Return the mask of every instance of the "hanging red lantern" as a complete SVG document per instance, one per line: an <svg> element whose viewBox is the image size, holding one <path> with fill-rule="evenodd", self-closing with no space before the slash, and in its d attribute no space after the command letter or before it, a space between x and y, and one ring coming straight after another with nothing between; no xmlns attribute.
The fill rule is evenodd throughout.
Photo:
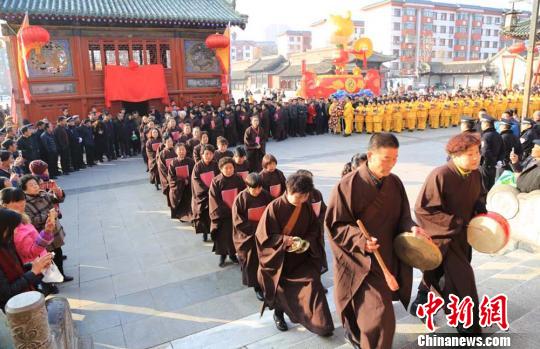
<svg viewBox="0 0 540 349"><path fill-rule="evenodd" d="M29 54L32 49L35 49L38 54L40 53L41 47L50 41L50 35L48 31L42 27L38 26L29 26L24 28L21 35L27 55Z"/></svg>
<svg viewBox="0 0 540 349"><path fill-rule="evenodd" d="M519 54L525 51L526 49L525 43L522 41L521 41L510 46L508 49L509 52L515 54Z"/></svg>
<svg viewBox="0 0 540 349"><path fill-rule="evenodd" d="M229 38L227 36L220 34L213 34L209 36L208 36L205 42L206 46L211 49L227 48L229 46L230 42Z"/></svg>

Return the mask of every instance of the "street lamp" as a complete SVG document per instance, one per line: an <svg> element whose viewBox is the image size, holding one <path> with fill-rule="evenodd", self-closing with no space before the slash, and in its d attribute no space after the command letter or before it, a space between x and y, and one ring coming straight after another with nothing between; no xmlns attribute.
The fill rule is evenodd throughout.
<svg viewBox="0 0 540 349"><path fill-rule="evenodd" d="M519 13L518 11L514 9L514 2L512 5L512 9L509 11L503 14L504 18L504 30L509 32L513 32L517 27L517 26L519 19Z"/></svg>

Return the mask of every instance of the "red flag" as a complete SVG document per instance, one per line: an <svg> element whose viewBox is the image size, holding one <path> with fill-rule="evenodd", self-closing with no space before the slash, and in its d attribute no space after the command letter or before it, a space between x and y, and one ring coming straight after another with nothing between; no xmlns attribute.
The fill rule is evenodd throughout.
<svg viewBox="0 0 540 349"><path fill-rule="evenodd" d="M27 51L24 42L22 34L25 29L29 27L29 23L28 14L26 14L17 34L17 51L19 78L20 85L24 99L24 104L30 104L31 100L31 95L28 82L27 55Z"/></svg>

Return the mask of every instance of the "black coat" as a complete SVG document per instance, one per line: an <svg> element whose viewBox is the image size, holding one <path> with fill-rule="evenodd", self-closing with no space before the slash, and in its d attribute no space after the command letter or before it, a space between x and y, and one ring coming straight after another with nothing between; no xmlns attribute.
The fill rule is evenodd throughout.
<svg viewBox="0 0 540 349"><path fill-rule="evenodd" d="M522 153L522 149L521 144L519 138L515 136L511 130L506 130L501 132L501 137L503 141L503 150L504 152L503 157L503 161L504 165L510 165L510 154L513 148L515 154L521 158Z"/></svg>
<svg viewBox="0 0 540 349"><path fill-rule="evenodd" d="M512 165L514 172L519 173L516 183L517 188L520 192L527 193L531 192L535 190L540 190L540 170L539 161L530 156L522 162Z"/></svg>
<svg viewBox="0 0 540 349"><path fill-rule="evenodd" d="M533 140L537 138L537 136L536 132L533 128L529 128L521 133L520 138L521 145L522 149L522 156L523 158L527 158L531 153L532 149L534 146Z"/></svg>
<svg viewBox="0 0 540 349"><path fill-rule="evenodd" d="M63 126L57 125L54 130L53 132L55 141L57 146L60 150L69 148L69 138L68 133L65 127Z"/></svg>
<svg viewBox="0 0 540 349"><path fill-rule="evenodd" d="M79 133L81 137L83 140L83 145L85 146L89 146L91 147L95 145L94 140L93 130L92 127L88 127L83 125L84 126L79 126Z"/></svg>
<svg viewBox="0 0 540 349"><path fill-rule="evenodd" d="M501 135L496 132L494 128L490 128L485 130L482 134L482 140L481 153L482 157L481 162L483 167L495 167L498 161L503 160L504 156L504 148L503 141Z"/></svg>
<svg viewBox="0 0 540 349"><path fill-rule="evenodd" d="M58 149L53 134L51 134L46 131L42 133L41 137L41 141L47 154L53 154L58 152Z"/></svg>
<svg viewBox="0 0 540 349"><path fill-rule="evenodd" d="M21 136L17 141L17 149L21 152L22 156L26 161L27 165L38 157L37 152L34 147L32 140L32 137L27 137Z"/></svg>

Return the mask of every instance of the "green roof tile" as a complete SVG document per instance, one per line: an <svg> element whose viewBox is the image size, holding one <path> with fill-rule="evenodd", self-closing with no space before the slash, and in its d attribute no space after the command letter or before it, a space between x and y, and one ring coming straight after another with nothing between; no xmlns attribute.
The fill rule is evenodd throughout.
<svg viewBox="0 0 540 349"><path fill-rule="evenodd" d="M115 21L126 20L178 21L203 22L225 24L229 22L234 25L244 26L248 18L236 11L228 0L0 0L0 18L8 20L16 20L27 11L32 19L42 17L41 19L47 21L57 21L70 20L92 17ZM45 20L44 16L50 16ZM54 19L49 18L54 15Z"/></svg>

